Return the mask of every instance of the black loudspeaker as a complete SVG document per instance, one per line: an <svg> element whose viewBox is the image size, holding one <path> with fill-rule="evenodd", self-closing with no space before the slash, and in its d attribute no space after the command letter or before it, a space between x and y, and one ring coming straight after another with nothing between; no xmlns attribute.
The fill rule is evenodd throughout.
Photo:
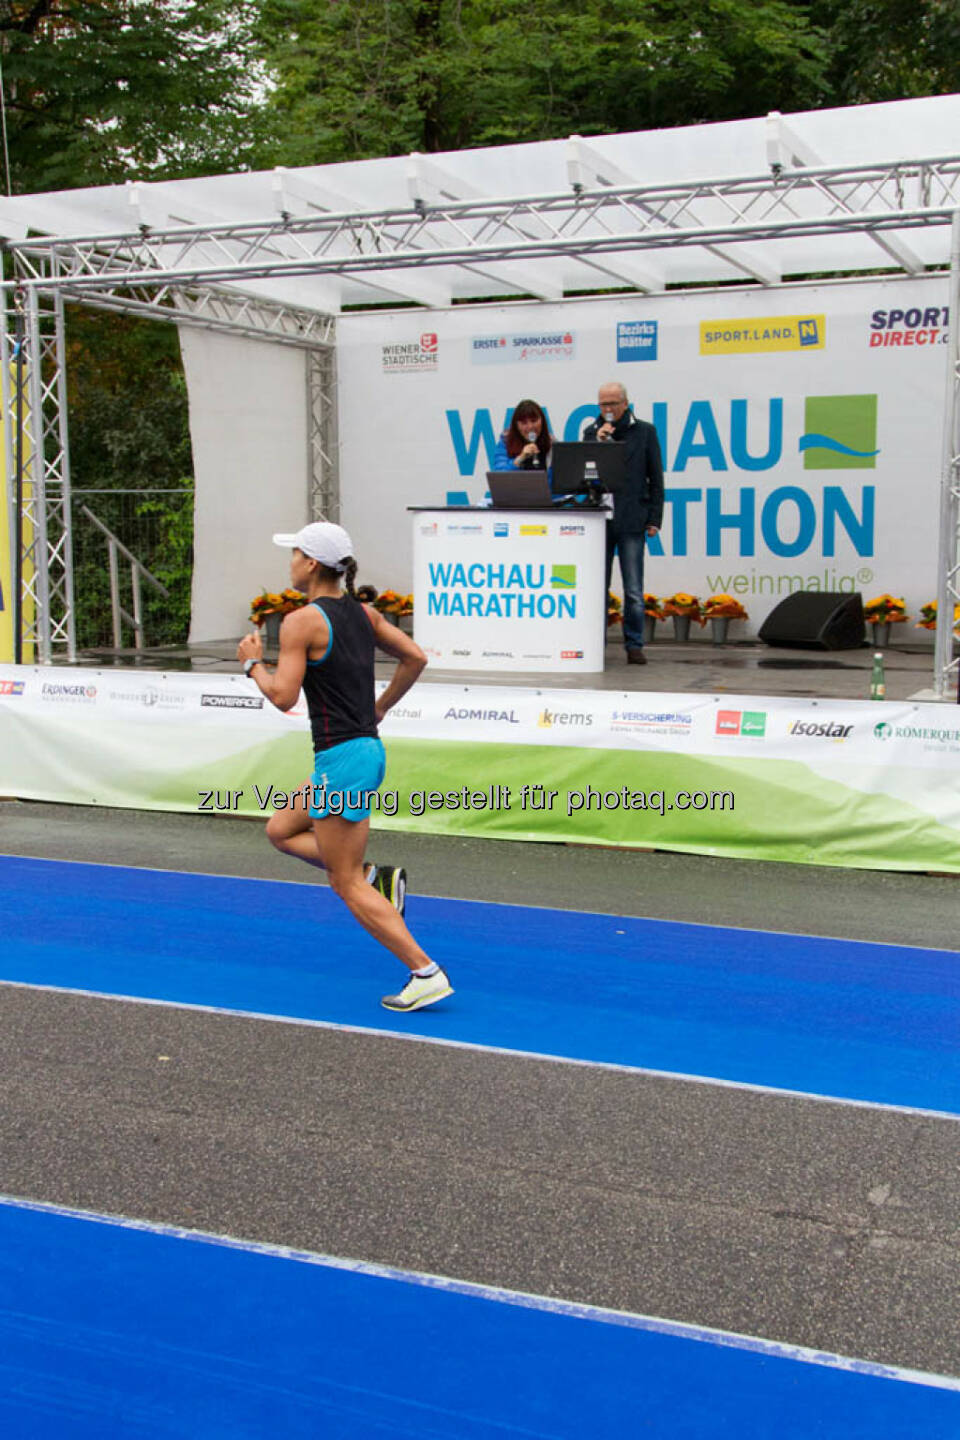
<svg viewBox="0 0 960 1440"><path fill-rule="evenodd" d="M859 648L864 643L865 635L862 596L858 593L818 592L793 592L779 603L764 621L759 631L759 639L774 646L832 650Z"/></svg>

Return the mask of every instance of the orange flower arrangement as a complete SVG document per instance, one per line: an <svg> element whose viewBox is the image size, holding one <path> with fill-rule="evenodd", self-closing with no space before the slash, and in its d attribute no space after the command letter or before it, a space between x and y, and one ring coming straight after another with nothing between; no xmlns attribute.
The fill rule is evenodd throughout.
<svg viewBox="0 0 960 1440"><path fill-rule="evenodd" d="M608 626L622 622L622 603L620 597L616 595L612 592L608 592L607 611L607 624Z"/></svg>
<svg viewBox="0 0 960 1440"><path fill-rule="evenodd" d="M921 618L917 623L916 628L923 628L929 630L936 630L938 607L938 601L931 601L921 607ZM954 609L954 633L960 633L960 625L956 622L960 622L960 604L955 604Z"/></svg>
<svg viewBox="0 0 960 1440"><path fill-rule="evenodd" d="M903 599L885 593L864 603L864 619L866 623L873 624L896 623L904 622L908 618L905 609L905 603Z"/></svg>
<svg viewBox="0 0 960 1440"><path fill-rule="evenodd" d="M264 591L251 601L250 620L259 627L263 624L267 616L277 614L283 616L306 604L306 598L301 592L288 588L279 593Z"/></svg>
<svg viewBox="0 0 960 1440"><path fill-rule="evenodd" d="M707 599L704 609L706 619L749 619L747 612L741 603L735 598L725 593L720 593Z"/></svg>
<svg viewBox="0 0 960 1440"><path fill-rule="evenodd" d="M379 593L373 603L374 607L382 613L396 618L413 614L413 594L403 595L388 589Z"/></svg>
<svg viewBox="0 0 960 1440"><path fill-rule="evenodd" d="M682 592L678 592L663 601L663 616L687 616L703 627L706 623L698 597Z"/></svg>
<svg viewBox="0 0 960 1440"><path fill-rule="evenodd" d="M644 592L644 612L646 616L654 618L656 620L665 620L665 616L662 603L656 595Z"/></svg>

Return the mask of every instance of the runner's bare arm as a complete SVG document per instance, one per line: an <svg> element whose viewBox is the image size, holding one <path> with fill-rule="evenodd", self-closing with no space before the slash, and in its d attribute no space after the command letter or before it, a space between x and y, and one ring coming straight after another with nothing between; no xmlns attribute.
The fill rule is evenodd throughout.
<svg viewBox="0 0 960 1440"><path fill-rule="evenodd" d="M404 696L417 680L427 664L427 657L419 646L398 627L387 621L383 615L366 604L364 608L371 622L378 647L399 662L393 676L386 689L376 702L376 713L378 722L383 719L388 710Z"/></svg>
<svg viewBox="0 0 960 1440"><path fill-rule="evenodd" d="M321 651L325 648L329 633L326 619L315 606L290 613L284 618L280 628L280 648L277 666L272 672L262 663L253 667L250 676L267 699L280 710L287 711L295 704L301 691L309 650L313 648ZM242 661L249 659L262 660L262 645L260 633L256 631L240 639L236 657Z"/></svg>

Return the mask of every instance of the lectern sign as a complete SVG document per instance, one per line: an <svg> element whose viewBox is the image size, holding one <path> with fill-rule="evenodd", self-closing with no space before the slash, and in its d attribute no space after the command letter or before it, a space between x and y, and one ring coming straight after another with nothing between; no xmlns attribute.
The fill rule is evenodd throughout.
<svg viewBox="0 0 960 1440"><path fill-rule="evenodd" d="M503 511L419 512L414 518L414 631L416 639L437 666L453 669L596 671L603 670L604 615L604 516L595 514L583 515L573 527L561 512L511 511L508 523L502 519Z"/></svg>

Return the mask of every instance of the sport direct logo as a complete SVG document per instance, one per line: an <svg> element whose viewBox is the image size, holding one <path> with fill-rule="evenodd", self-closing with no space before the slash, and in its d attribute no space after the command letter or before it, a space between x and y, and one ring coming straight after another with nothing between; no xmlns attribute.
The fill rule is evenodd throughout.
<svg viewBox="0 0 960 1440"><path fill-rule="evenodd" d="M538 728L551 728L555 725L560 727L571 726L593 726L593 714L578 712L565 712L551 711L546 708L540 714L537 721Z"/></svg>
<svg viewBox="0 0 960 1440"><path fill-rule="evenodd" d="M559 534L561 537L566 536L581 536L585 534L586 528L584 525L569 524L561 524L559 528Z"/></svg>
<svg viewBox="0 0 960 1440"><path fill-rule="evenodd" d="M472 362L476 364L492 364L573 360L575 353L575 335L568 331L536 333L527 332L473 337L470 348Z"/></svg>
<svg viewBox="0 0 960 1440"><path fill-rule="evenodd" d="M852 724L846 725L835 722L811 722L798 720L789 725L788 735L794 735L844 740L848 737L854 728Z"/></svg>
<svg viewBox="0 0 960 1440"><path fill-rule="evenodd" d="M203 694L201 698L201 706L206 707L236 709L261 709L265 703L263 697L233 695Z"/></svg>
<svg viewBox="0 0 960 1440"><path fill-rule="evenodd" d="M403 371L435 371L438 367L438 337L436 333L427 332L420 335L419 342L381 345L382 367L384 373L395 373Z"/></svg>
<svg viewBox="0 0 960 1440"><path fill-rule="evenodd" d="M0 680L0 696L18 696L23 694L25 682L21 681Z"/></svg>
<svg viewBox="0 0 960 1440"><path fill-rule="evenodd" d="M869 347L905 347L928 346L948 341L949 307L915 307L905 311L900 309L878 310L872 312L870 324Z"/></svg>
<svg viewBox="0 0 960 1440"><path fill-rule="evenodd" d="M799 316L794 315L700 322L700 354L705 355L724 355L748 353L767 353L825 348L825 315Z"/></svg>
<svg viewBox="0 0 960 1440"><path fill-rule="evenodd" d="M520 724L514 711L485 710L479 709L459 709L452 707L446 711L444 718L455 720L473 720L500 723Z"/></svg>
<svg viewBox="0 0 960 1440"><path fill-rule="evenodd" d="M765 736L766 712L747 712L722 710L717 713L716 734L720 736L732 737L761 738Z"/></svg>

